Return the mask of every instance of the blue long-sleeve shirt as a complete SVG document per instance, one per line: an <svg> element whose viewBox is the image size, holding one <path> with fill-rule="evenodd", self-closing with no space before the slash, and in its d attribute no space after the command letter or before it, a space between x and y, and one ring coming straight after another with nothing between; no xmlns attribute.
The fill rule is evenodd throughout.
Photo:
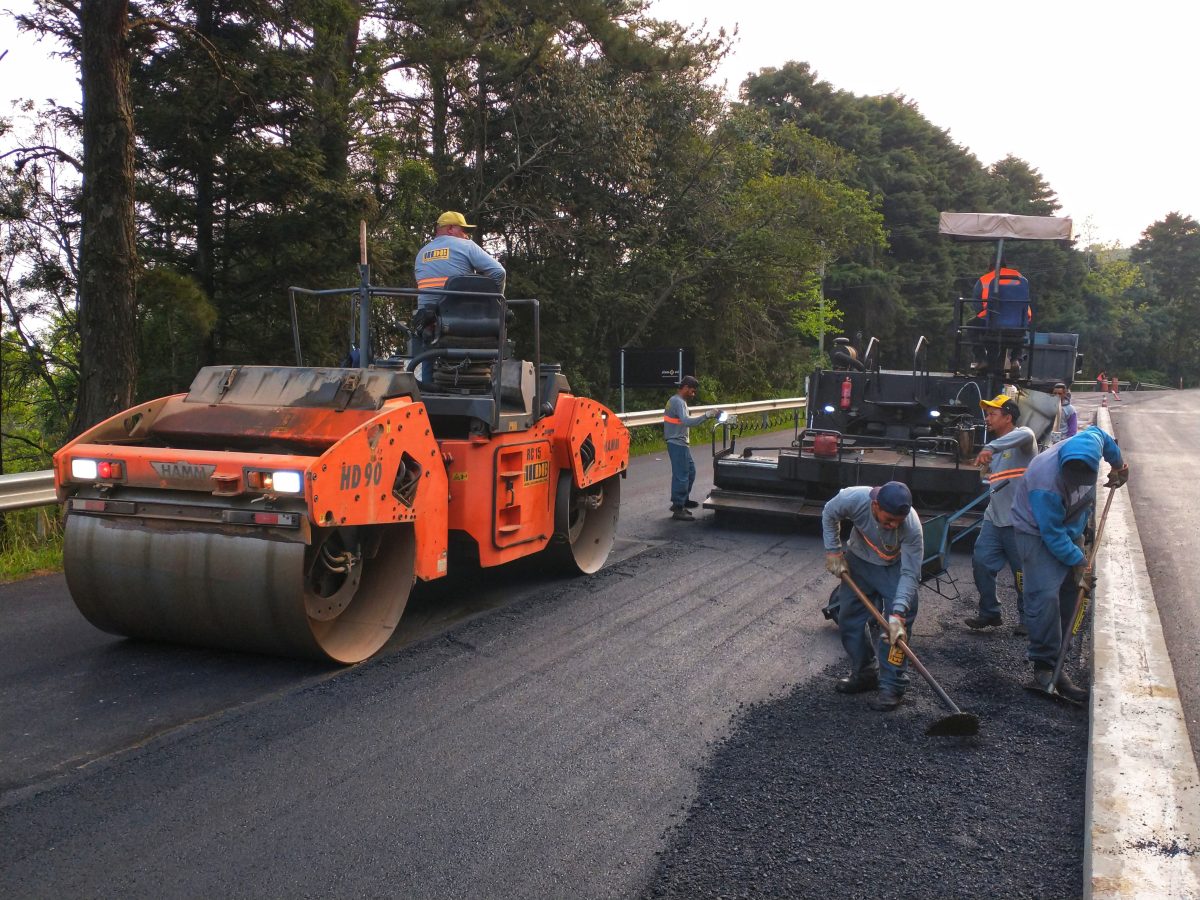
<svg viewBox="0 0 1200 900"><path fill-rule="evenodd" d="M1064 565L1073 566L1086 560L1086 556L1075 543L1086 527L1095 497L1095 480L1079 486L1070 485L1062 476L1062 464L1072 460L1083 460L1094 470L1098 470L1101 457L1118 469L1124 464L1122 454L1114 439L1100 428L1092 426L1044 451L1029 465L1023 478L1018 481L1012 507L1013 526L1019 532L1040 536L1049 551Z"/></svg>
<svg viewBox="0 0 1200 900"><path fill-rule="evenodd" d="M824 546L827 553L841 553L840 523L847 519L854 525L846 549L865 562L878 566L900 565L901 571L893 607L906 616L918 589L924 550L922 524L914 508L896 530L883 529L872 514L869 485L844 488L824 505L822 516Z"/></svg>
<svg viewBox="0 0 1200 900"><path fill-rule="evenodd" d="M425 293L424 289L443 287L450 278L477 273L491 278L496 282L498 291L503 293L507 274L501 264L472 240L444 234L436 237L419 250L414 263L414 274L418 289L422 289L418 299L418 307L434 305L440 295L436 293Z"/></svg>

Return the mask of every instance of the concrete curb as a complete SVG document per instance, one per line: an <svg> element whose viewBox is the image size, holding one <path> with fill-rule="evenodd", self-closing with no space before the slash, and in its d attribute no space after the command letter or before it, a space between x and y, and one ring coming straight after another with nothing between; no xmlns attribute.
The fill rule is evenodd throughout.
<svg viewBox="0 0 1200 900"><path fill-rule="evenodd" d="M1084 897L1096 900L1137 897L1200 898L1200 782L1128 492L1116 491L1103 537L1104 552L1097 556L1098 585L1094 611L1093 676L1085 806ZM1100 408L1096 424L1113 433L1108 409ZM1102 463L1102 478L1109 467Z"/></svg>

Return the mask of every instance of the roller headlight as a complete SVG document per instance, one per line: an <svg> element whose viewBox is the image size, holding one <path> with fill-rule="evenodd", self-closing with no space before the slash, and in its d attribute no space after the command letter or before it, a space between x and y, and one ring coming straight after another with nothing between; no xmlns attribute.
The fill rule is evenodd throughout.
<svg viewBox="0 0 1200 900"><path fill-rule="evenodd" d="M303 486L302 472L289 470L273 471L271 474L274 491L278 493L298 494L302 492Z"/></svg>

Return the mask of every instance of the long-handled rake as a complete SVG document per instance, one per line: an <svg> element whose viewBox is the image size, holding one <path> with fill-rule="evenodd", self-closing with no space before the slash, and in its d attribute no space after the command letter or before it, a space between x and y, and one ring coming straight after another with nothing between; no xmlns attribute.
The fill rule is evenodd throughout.
<svg viewBox="0 0 1200 900"><path fill-rule="evenodd" d="M968 736L977 735L979 728L979 718L975 715L961 710L948 695L914 653L902 637L896 642L911 661L913 665L952 713L932 723L926 730L926 736ZM848 573L841 577L886 632L888 623L883 616L868 599Z"/></svg>

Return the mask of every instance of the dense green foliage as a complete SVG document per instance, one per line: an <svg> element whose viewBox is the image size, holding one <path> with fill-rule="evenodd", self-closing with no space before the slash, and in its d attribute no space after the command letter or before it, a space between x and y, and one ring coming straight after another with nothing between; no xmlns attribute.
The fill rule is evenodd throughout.
<svg viewBox="0 0 1200 900"><path fill-rule="evenodd" d="M918 335L931 340L930 365L947 365L953 303L990 263L989 246L956 244L936 236L939 210L980 210L1049 215L1059 208L1053 191L1031 164L1011 157L986 167L902 96L859 97L822 82L805 63L789 62L747 78L738 103L729 103L704 81L727 50L725 37L692 33L649 16L642 0L444 2L440 0L144 0L131 6L130 89L137 140L138 329L135 335L140 400L183 389L204 363L291 362L287 286L334 287L356 281L357 221L366 219L375 282L411 284L411 262L441 209L462 209L509 270L509 295L542 298L544 354L561 361L577 389L613 402L607 355L618 346L694 346L707 393L726 398L801 393L803 375L817 359L817 336L827 329L881 336L885 366L906 366ZM0 133L14 149L0 157L0 289L3 301L3 468L41 468L66 434L78 395L79 164L71 153L80 124L78 110L63 106L0 121ZM1155 380L1200 381L1200 225L1175 212L1149 227L1131 255L1042 245L1014 245L1007 256L1033 283L1042 330L1079 331L1090 366ZM40 0L21 26L58 39L78 59L77 4ZM305 306L301 322L315 359L339 355L345 314L328 304Z"/></svg>

